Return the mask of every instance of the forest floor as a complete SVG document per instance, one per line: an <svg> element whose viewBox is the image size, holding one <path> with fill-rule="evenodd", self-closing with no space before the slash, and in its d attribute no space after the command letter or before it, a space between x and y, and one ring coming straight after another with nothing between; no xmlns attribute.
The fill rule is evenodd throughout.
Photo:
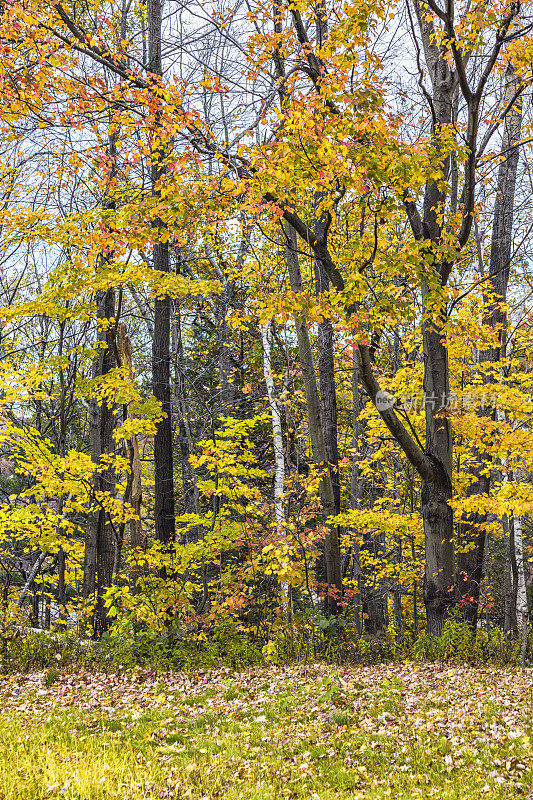
<svg viewBox="0 0 533 800"><path fill-rule="evenodd" d="M191 676L180 673L165 675L108 675L92 673L44 672L0 677L0 799L37 800L41 798L68 800L140 800L146 798L253 800L360 798L506 798L533 797L533 670L525 671L404 664L343 668L320 665L252 670L241 673L225 670Z"/></svg>

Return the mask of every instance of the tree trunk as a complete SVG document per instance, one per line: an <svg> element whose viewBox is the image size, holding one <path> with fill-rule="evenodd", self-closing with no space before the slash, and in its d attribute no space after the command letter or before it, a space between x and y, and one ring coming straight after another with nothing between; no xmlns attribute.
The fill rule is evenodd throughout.
<svg viewBox="0 0 533 800"><path fill-rule="evenodd" d="M527 625L528 615L528 603L526 587L522 524L522 520L520 516L513 516L511 520L511 524L513 528L514 550L516 566L516 585L514 594L515 600L516 615L519 631L523 631Z"/></svg>
<svg viewBox="0 0 533 800"><path fill-rule="evenodd" d="M173 447L170 372L171 372L170 341L171 300L169 296L156 297L154 312L154 328L152 352L152 371L154 396L161 405L164 417L158 424L154 440L154 515L156 538L163 543L171 543L175 537L175 521L173 467ZM147 6L148 20L148 47L149 69L153 76L162 77L162 0L148 0ZM160 184L167 171L165 160L169 144L161 143L162 136L158 137L159 114L156 110L155 128L153 134L155 143L151 152L151 172L152 192L155 198L161 198ZM157 239L153 251L153 269L163 273L170 272L168 235L165 224L156 216L153 225Z"/></svg>
<svg viewBox="0 0 533 800"><path fill-rule="evenodd" d="M395 538L395 559L397 566L398 574L394 583L393 595L394 603L394 625L397 636L400 640L402 632L402 586L400 580L400 572L403 554L402 551L402 538L400 533ZM399 369L400 361L400 338L398 326L395 326L394 333L393 364L393 375L396 375ZM400 462L397 453L393 453L393 469L394 473L393 478L394 487L393 496L395 501L399 502L400 496L398 480L400 475Z"/></svg>
<svg viewBox="0 0 533 800"><path fill-rule="evenodd" d="M191 428L191 419L185 372L185 359L183 345L182 329L180 308L178 303L173 316L173 347L175 363L175 395L178 418L178 441L181 461L183 492L183 506L186 514L198 513L199 508L198 501L198 494L195 471L190 459L194 452L194 443ZM189 532L188 537L189 541L197 541L201 531L196 527Z"/></svg>
<svg viewBox="0 0 533 800"><path fill-rule="evenodd" d="M223 290L219 298L216 316L217 324L217 332L219 379L220 392L219 409L222 415L231 415L234 411L233 405L234 395L234 390L231 379L232 369L230 333L227 319L227 315L233 301L234 287L233 282L224 280Z"/></svg>
<svg viewBox="0 0 533 800"><path fill-rule="evenodd" d="M449 396L449 373L447 349L442 322L434 326L429 321L424 324L423 338L425 366L424 375L424 389L426 420L426 443L425 452L433 466L433 480L422 482L421 501L425 540L426 571L425 575L424 598L426 609L428 632L440 637L449 607L454 604L454 588L455 580L453 512L450 503L452 496L452 435L449 417L439 412L446 403Z"/></svg>
<svg viewBox="0 0 533 800"><path fill-rule="evenodd" d="M442 153L441 136L447 133L453 117L453 98L457 79L447 60L445 50L436 43L432 23L427 18L426 10L416 1L415 6L427 65L432 85L432 140L435 160L440 174L439 180L429 180L425 187L423 205L422 236L426 243L425 271L435 273L436 288L424 283L422 293L425 320L423 324L424 388L426 426L425 453L433 467L431 480L422 481L421 501L425 540L426 566L424 593L428 632L437 636L441 634L448 609L454 603L455 575L453 512L449 504L452 497L452 435L449 417L444 410L449 402L449 369L445 329L446 313L440 287L449 272L449 267L435 252L442 240L441 217L446 197L443 187L450 175L451 157Z"/></svg>
<svg viewBox="0 0 533 800"><path fill-rule="evenodd" d="M154 441L154 511L156 536L159 541L165 543L173 542L175 535L174 486L173 475L173 447L170 376L170 300L169 296L155 299L154 322L154 333L152 354L153 391L156 399L160 404L165 417L158 423ZM154 248L154 269L164 272L169 272L168 248L166 244L156 244Z"/></svg>
<svg viewBox="0 0 533 800"><path fill-rule="evenodd" d="M99 501L100 492L111 496L115 493L116 477L113 468L99 469L102 457L114 452L113 432L115 423L114 409L105 398L99 407L97 398L90 398L90 427L91 455L95 468L92 481L94 496L94 507L88 516L86 532L84 571L83 598L87 601L94 596L95 602L94 614L92 620L95 634L98 635L108 627L108 619L103 596L106 589L112 585L114 556L114 538L111 525L107 518L107 513ZM93 364L93 380L104 376L116 367L114 342L115 330L113 321L115 317L115 290L111 288L105 291L99 291L96 298L98 330L96 352Z"/></svg>
<svg viewBox="0 0 533 800"><path fill-rule="evenodd" d="M274 380L272 372L272 322L268 321L260 326L263 349L263 369L272 420L272 428L275 470L274 495L275 519L279 534L283 534L285 522L283 506L283 497L285 477L285 463L280 405L276 393Z"/></svg>
<svg viewBox="0 0 533 800"><path fill-rule="evenodd" d="M62 547L58 551L57 564L58 574L57 597L58 613L59 617L58 624L58 628L63 631L67 629L67 613L66 602L67 604L66 587L65 575L66 567L66 560L65 553Z"/></svg>
<svg viewBox="0 0 533 800"><path fill-rule="evenodd" d="M139 445L137 434L133 433L128 443L128 451L131 473L130 479L131 483L129 494L129 500L136 518L130 520L130 546L133 551L140 549L143 544L141 513L142 503L142 469ZM118 324L117 329L116 342L118 354L121 362L121 366L128 369L129 378L133 385L135 379L135 374L133 366L131 343L124 324ZM130 584L132 592L136 593L136 585L141 573L135 565L135 556L134 564L130 572ZM124 419L128 418L132 412L129 405L124 411Z"/></svg>
<svg viewBox="0 0 533 800"><path fill-rule="evenodd" d="M504 532L506 539L506 552L504 582L505 597L504 598L504 632L508 637L513 638L517 636L518 632L518 625L516 611L516 602L514 588L517 584L517 576L516 557L514 541L514 526L510 523L508 518L504 516Z"/></svg>
<svg viewBox="0 0 533 800"><path fill-rule="evenodd" d="M285 487L285 460L281 419L281 405L277 396L272 369L272 324L270 320L260 325L261 338L263 347L263 369L269 404L271 412L275 471L274 484L274 504L275 518L278 537L285 537L284 491ZM287 620L291 624L290 602L291 590L288 582L283 582L282 587L283 603Z"/></svg>
<svg viewBox="0 0 533 800"><path fill-rule="evenodd" d="M113 581L114 548L115 544L113 529L104 509L100 509L99 514L99 520L97 538L97 600L95 624L95 630L99 632L106 630L109 626L107 611L104 604L104 594L107 588L111 586ZM115 423L114 406L103 401L100 412L100 451L101 455L113 453L115 448L113 434ZM113 322L112 329L106 334L107 346L103 354L101 375L104 375L116 367L114 340L115 331ZM116 480L116 475L113 467L103 471L100 476L100 490L110 496L115 494ZM102 298L104 315L107 320L115 319L115 296L114 289L109 289Z"/></svg>
<svg viewBox="0 0 533 800"><path fill-rule="evenodd" d="M305 317L300 314L294 317L300 362L307 404L309 431L314 464L324 472L320 484L320 494L323 517L326 524L325 543L325 553L327 588L326 608L329 613L338 613L337 599L342 595L342 584L339 541L337 526L327 524L327 519L336 513L335 498L324 438L321 414L320 398L317 384L310 339ZM296 233L290 225L284 224L286 240L286 256L291 290L296 293L301 293L302 285L298 254Z"/></svg>
<svg viewBox="0 0 533 800"><path fill-rule="evenodd" d="M336 512L340 514L340 486L338 444L338 420L335 375L334 348L334 337L333 326L330 319L324 318L318 325L318 371L320 390L322 426L327 458L330 469ZM320 207L325 195L321 192L316 192L314 197L315 213L314 233L318 240L326 242L329 224L329 214ZM324 0L319 0L316 7L316 18L317 46L322 47L328 38L328 13ZM320 259L316 258L314 263L316 292L319 298L328 292L330 285L329 278Z"/></svg>
<svg viewBox="0 0 533 800"><path fill-rule="evenodd" d="M359 419L361 408L359 388L359 375L357 357L354 349L352 358L352 464L350 486L350 509L355 510L359 508L360 498L360 486L359 463L360 454ZM362 581L359 547L359 543L357 539L357 531L353 531L354 541L351 547L352 573L354 597L353 601L354 617L354 633L358 637L363 633L363 623L361 597Z"/></svg>

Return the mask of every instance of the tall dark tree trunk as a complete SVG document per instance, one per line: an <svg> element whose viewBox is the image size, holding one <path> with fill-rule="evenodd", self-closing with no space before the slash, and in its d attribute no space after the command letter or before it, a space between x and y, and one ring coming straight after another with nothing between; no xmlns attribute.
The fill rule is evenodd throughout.
<svg viewBox="0 0 533 800"><path fill-rule="evenodd" d="M156 537L160 542L167 543L174 541L175 533L174 482L173 475L173 446L171 400L171 368L170 345L171 301L169 295L155 299L152 356L153 391L155 398L160 402L164 416L158 424L154 440L154 512ZM148 47L149 69L154 77L154 84L162 74L162 0L148 0L147 6L148 20ZM169 144L161 143L162 136L158 137L158 115L156 110L154 139L157 143L151 149L151 178L153 195L158 199L161 195L161 182L167 172L166 160ZM153 223L157 239L153 251L153 267L157 271L167 274L170 270L168 235L164 222L157 216Z"/></svg>
<svg viewBox="0 0 533 800"><path fill-rule="evenodd" d="M97 398L92 398L90 402L90 432L92 460L96 468L93 475L94 507L87 520L85 551L83 596L85 601L95 595L95 607L93 621L94 632L97 636L108 627L108 619L104 601L105 590L112 585L114 554L114 535L107 513L99 501L99 494L103 492L111 495L115 493L116 477L113 468L99 469L102 457L114 452L113 432L115 423L114 408L105 398L99 407ZM93 364L93 378L97 379L106 375L116 366L114 336L115 338L115 291L113 287L105 291L98 291L96 299L98 334L96 353Z"/></svg>
<svg viewBox="0 0 533 800"><path fill-rule="evenodd" d="M154 336L152 354L153 388L155 398L161 403L162 410L165 416L158 424L154 442L154 509L156 538L166 544L174 540L175 532L174 485L173 472L173 448L170 375L170 297L155 299ZM163 246L155 246L154 251L154 269L168 271L168 259L161 253L155 253Z"/></svg>
<svg viewBox="0 0 533 800"><path fill-rule="evenodd" d="M447 348L443 332L443 318L433 327L429 321L424 326L424 392L426 408L426 441L425 452L433 466L432 480L422 482L421 501L425 538L426 567L424 593L428 631L434 635L440 635L449 608L454 602L455 577L453 512L450 503L452 496L452 433L450 419L442 410L449 397L449 373Z"/></svg>
<svg viewBox="0 0 533 800"><path fill-rule="evenodd" d="M393 591L394 609L393 613L395 630L398 637L402 636L402 587L400 579L400 571L402 560L402 538L400 533L395 538L395 557L398 573L394 585ZM401 472L400 460L397 453L393 453L393 485L394 483L393 497L396 502L400 502L399 479ZM398 326L396 326L394 330L393 365L393 376L398 372L400 363L400 336Z"/></svg>
<svg viewBox="0 0 533 800"><path fill-rule="evenodd" d="M318 371L320 390L322 427L327 458L330 467L336 513L340 513L340 487L338 441L338 419L335 377L334 344L333 326L330 319L324 318L318 325ZM326 196L321 192L316 192L314 199L316 218L313 231L319 241L327 241L330 213L321 207ZM320 0L316 7L316 19L317 44L320 48L325 44L328 36L328 12L324 1ZM317 258L315 262L315 282L316 292L319 298L327 293L330 287L330 281L321 261Z"/></svg>
<svg viewBox="0 0 533 800"><path fill-rule="evenodd" d="M40 616L39 611L39 594L37 584L35 581L33 581L30 588L32 599L31 607L30 620L31 627L35 628L39 627Z"/></svg>
<svg viewBox="0 0 533 800"><path fill-rule="evenodd" d="M66 630L67 626L67 613L66 604L67 600L66 589L66 559L64 549L60 547L57 558L58 581L57 588L57 600L59 620L59 630Z"/></svg>
<svg viewBox="0 0 533 800"><path fill-rule="evenodd" d="M491 291L484 299L484 325L498 334L498 343L479 354L480 365L499 362L506 354L507 317L501 303L506 303L512 253L512 243L515 191L519 157L522 116L522 104L518 95L520 81L510 60L505 74L504 107L509 106L516 97L515 102L505 119L501 150L502 158L499 168L493 218L488 284ZM486 538L487 514L476 514L469 516L459 527L459 538L457 550L457 582L461 608L464 619L475 629L477 624ZM472 480L467 490L467 496L488 495L490 490L490 475L486 456L479 452L475 452L477 465L471 470ZM494 373L483 374L483 380L488 384L496 380ZM482 410L478 413L487 416L498 414L496 410Z"/></svg>
<svg viewBox="0 0 533 800"><path fill-rule="evenodd" d="M425 242L425 270L429 276L423 287L423 304L425 320L423 324L424 384L426 427L425 455L433 466L431 479L422 481L421 500L425 539L426 567L424 593L428 631L435 635L440 635L449 608L455 601L454 521L450 501L452 497L452 470L453 452L451 422L445 410L449 400L449 369L446 336L446 309L441 287L446 281L452 265L443 262L436 251L442 240L441 217L446 199L443 187L449 181L451 170L451 155L443 153L442 134L446 135L453 118L453 105L456 82L455 72L450 68L445 49L436 43L432 22L428 21L426 11L416 1L415 5L427 65L432 85L432 136L435 162L440 174L440 180L431 180L426 183L423 202L422 235Z"/></svg>
<svg viewBox="0 0 533 800"><path fill-rule="evenodd" d="M359 508L361 496L361 480L359 462L361 456L360 447L360 425L361 399L359 385L359 371L356 353L354 348L352 360L352 463L350 485L350 509L355 511ZM359 546L357 539L357 530L353 530L354 541L350 549L350 554L352 565L352 577L354 584L354 594L353 605L355 622L354 631L356 636L360 636L363 631L362 600L362 575L360 559Z"/></svg>
<svg viewBox="0 0 533 800"><path fill-rule="evenodd" d="M106 589L112 585L115 541L113 529L104 509L100 509L99 514L99 520L97 536L97 589L96 630L105 630L108 626L107 610L104 605L104 594ZM113 435L115 424L115 410L112 404L104 400L100 410L100 455L114 453L115 445ZM106 374L116 367L114 339L115 333L114 321L106 335L107 346L102 355L102 375ZM103 317L108 320L115 320L115 294L114 289L108 289L101 298ZM109 495L115 495L116 475L114 469L110 468L103 471L100 475L100 490Z"/></svg>
<svg viewBox="0 0 533 800"><path fill-rule="evenodd" d="M338 439L338 417L335 379L334 342L333 325L329 319L323 319L318 325L318 370L320 390L321 414L325 447L327 459L330 466L336 513L340 513L340 489ZM316 287L319 295L329 291L329 280L321 264L317 261L315 265Z"/></svg>

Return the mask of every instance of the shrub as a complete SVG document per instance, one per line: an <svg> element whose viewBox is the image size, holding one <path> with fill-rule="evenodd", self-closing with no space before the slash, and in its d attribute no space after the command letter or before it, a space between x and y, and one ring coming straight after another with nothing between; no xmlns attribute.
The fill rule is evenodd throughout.
<svg viewBox="0 0 533 800"><path fill-rule="evenodd" d="M60 674L60 670L56 667L50 667L46 672L44 677L43 684L45 688L49 688L55 683L58 678Z"/></svg>
<svg viewBox="0 0 533 800"><path fill-rule="evenodd" d="M443 661L453 664L467 663L474 664L485 664L490 663L496 666L515 665L519 663L520 651L520 644L519 640L508 639L499 628L495 628L489 632L484 629L477 629L475 637L468 624L456 617L452 617L445 623L441 637L435 637L428 634L421 634L406 653L418 661ZM531 655L532 640L530 635L528 651Z"/></svg>
<svg viewBox="0 0 533 800"><path fill-rule="evenodd" d="M82 640L73 632L58 634L43 631L13 638L5 642L0 663L2 671L7 672L38 670L54 665L57 667L59 663L65 665L73 664L79 667L91 667L101 660L98 643Z"/></svg>
<svg viewBox="0 0 533 800"><path fill-rule="evenodd" d="M474 637L469 626L456 616L447 620L440 638L422 632L415 641L392 634L376 637L365 635L355 638L352 626L341 618L325 624L320 614L296 617L292 625L284 624L272 629L268 639L257 642L232 618L221 619L208 630L189 630L173 627L161 632L127 624L119 624L98 641L81 639L75 632L56 634L45 632L5 640L0 659L0 667L5 672L24 672L49 668L45 680L53 681L59 666L114 671L138 668L158 671L176 669L191 672L227 666L240 670L259 664L284 664L317 662L367 664L403 659L419 661L442 661L452 664L469 663L475 665L490 664L501 666L518 664L520 657L520 640L509 640L497 627L490 631L479 629ZM529 638L527 655L530 661L533 654L533 633Z"/></svg>

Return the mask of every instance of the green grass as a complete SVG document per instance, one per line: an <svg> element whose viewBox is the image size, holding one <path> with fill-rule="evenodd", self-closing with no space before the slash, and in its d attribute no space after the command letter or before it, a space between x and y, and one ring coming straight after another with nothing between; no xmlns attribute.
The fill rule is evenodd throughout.
<svg viewBox="0 0 533 800"><path fill-rule="evenodd" d="M60 673L51 684L45 672L0 679L0 800L139 800L147 798L250 800L305 800L437 798L441 800L528 797L533 790L533 741L532 675L507 670L444 668L437 665L380 666L340 669L320 665L309 667L259 669L239 674L224 670L192 679L181 673L162 678Z"/></svg>

